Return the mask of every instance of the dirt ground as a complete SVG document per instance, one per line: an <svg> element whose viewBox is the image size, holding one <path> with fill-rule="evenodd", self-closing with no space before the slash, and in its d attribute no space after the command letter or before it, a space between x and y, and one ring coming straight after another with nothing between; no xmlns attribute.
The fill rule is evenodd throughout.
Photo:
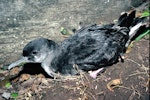
<svg viewBox="0 0 150 100"><path fill-rule="evenodd" d="M129 11L132 7L128 4L128 0L120 1L122 0L117 0L117 3L109 2L105 0L101 0L101 3L96 4L98 1L91 2L90 0L79 0L75 1L71 0L53 0L49 3L46 3L50 0L43 0L46 2L41 4L40 0L36 0L36 2L31 1L33 0L28 0L28 7L24 1L25 0L19 0L20 3L14 2L12 6L7 6L12 2L7 3L3 6L0 3L0 7L2 10L0 20L0 85L0 100L5 100L3 94L6 93L10 94L13 93L17 93L18 95L16 99L19 100L149 100L149 84L150 80L149 75L149 35L148 39L144 38L134 43L132 48L129 52L124 55L124 62L119 62L109 67L95 79L91 78L87 73L82 73L78 76L61 77L57 79L52 79L48 77L48 76L40 66L39 64L25 64L23 69L17 67L10 71L2 68L6 66L16 60L20 57L23 46L31 40L38 37L44 37L55 40L57 42L63 41L67 36L60 34L60 28L62 27L66 28L70 30L74 28L78 28L80 20L85 24L102 23L106 23L111 22L117 18L119 14L123 11ZM144 8L145 10L145 5L138 6L143 2L133 2L135 0L131 0L135 7L132 8L142 12ZM3 8L6 6L13 10L6 14L4 13L8 10ZM9 88L5 85L11 81ZM18 14L17 17L12 16L11 14ZM10 100L15 100L11 96ZM5 14L8 16L2 16ZM122 6L119 4L124 4ZM34 10L29 10L32 8ZM13 20L12 22L11 17Z"/></svg>

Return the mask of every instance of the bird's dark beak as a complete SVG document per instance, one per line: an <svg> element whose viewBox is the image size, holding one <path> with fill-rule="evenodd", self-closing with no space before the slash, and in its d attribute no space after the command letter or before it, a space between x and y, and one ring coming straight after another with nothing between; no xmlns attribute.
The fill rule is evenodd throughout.
<svg viewBox="0 0 150 100"><path fill-rule="evenodd" d="M8 70L9 70L15 67L26 63L27 63L32 61L29 61L27 57L22 57L21 59L13 63L8 66Z"/></svg>

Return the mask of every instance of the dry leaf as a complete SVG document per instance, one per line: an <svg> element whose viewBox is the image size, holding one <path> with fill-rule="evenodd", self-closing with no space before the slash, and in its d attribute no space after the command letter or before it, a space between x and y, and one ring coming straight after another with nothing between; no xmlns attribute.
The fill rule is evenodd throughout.
<svg viewBox="0 0 150 100"><path fill-rule="evenodd" d="M107 84L107 88L111 91L114 92L113 88L117 87L117 86L122 84L122 80L120 79L115 79L111 81Z"/></svg>
<svg viewBox="0 0 150 100"><path fill-rule="evenodd" d="M40 78L44 78L46 77L42 74L38 74L37 77Z"/></svg>
<svg viewBox="0 0 150 100"><path fill-rule="evenodd" d="M11 70L10 71L10 75L16 75L20 72L20 68L16 67Z"/></svg>
<svg viewBox="0 0 150 100"><path fill-rule="evenodd" d="M136 17L141 17L142 16L142 12L136 12Z"/></svg>
<svg viewBox="0 0 150 100"><path fill-rule="evenodd" d="M47 79L42 78L42 84L48 86L49 86L49 83Z"/></svg>
<svg viewBox="0 0 150 100"><path fill-rule="evenodd" d="M20 81L24 81L28 80L31 76L28 74L22 74L20 78Z"/></svg>
<svg viewBox="0 0 150 100"><path fill-rule="evenodd" d="M126 53L130 53L133 47L134 44L133 40L128 47L127 46Z"/></svg>

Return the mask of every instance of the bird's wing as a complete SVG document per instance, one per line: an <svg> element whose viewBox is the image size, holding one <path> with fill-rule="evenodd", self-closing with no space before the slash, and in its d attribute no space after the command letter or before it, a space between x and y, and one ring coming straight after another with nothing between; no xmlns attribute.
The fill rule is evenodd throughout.
<svg viewBox="0 0 150 100"><path fill-rule="evenodd" d="M124 41L125 43L124 34L121 34L118 30L111 28L113 27L107 28L100 27L96 25L78 31L75 35L67 39L63 42L60 45L61 49L60 50L60 55L56 58L59 63L57 66L60 66L61 70L72 70L73 66L73 64L75 64L79 65L79 69L86 70L91 70L98 69L98 68L106 66L115 62L117 62L116 61L122 52L123 50L123 45L125 45Z"/></svg>

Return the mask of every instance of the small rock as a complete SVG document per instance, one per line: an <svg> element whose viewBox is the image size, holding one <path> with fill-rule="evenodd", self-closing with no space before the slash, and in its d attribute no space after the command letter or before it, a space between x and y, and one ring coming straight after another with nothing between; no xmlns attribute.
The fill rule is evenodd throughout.
<svg viewBox="0 0 150 100"><path fill-rule="evenodd" d="M4 99L9 99L11 94L7 92L4 92L2 95L2 97L6 98Z"/></svg>

